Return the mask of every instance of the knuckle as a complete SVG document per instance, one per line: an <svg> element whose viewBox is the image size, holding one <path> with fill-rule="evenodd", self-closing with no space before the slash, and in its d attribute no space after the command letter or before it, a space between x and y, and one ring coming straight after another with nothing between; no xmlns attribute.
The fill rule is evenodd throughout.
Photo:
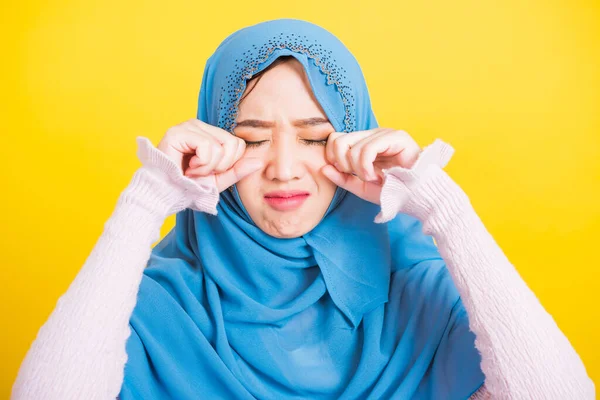
<svg viewBox="0 0 600 400"><path fill-rule="evenodd" d="M360 156L359 160L360 160L361 165L366 166L368 165L368 155L369 157L368 149L365 149Z"/></svg>
<svg viewBox="0 0 600 400"><path fill-rule="evenodd" d="M351 134L346 135L342 135L338 134L334 139L334 142L339 143L343 143L347 140L350 135Z"/></svg>
<svg viewBox="0 0 600 400"><path fill-rule="evenodd" d="M192 124L190 121L185 121L175 127L179 129L180 130L187 130L189 131L193 125Z"/></svg>
<svg viewBox="0 0 600 400"><path fill-rule="evenodd" d="M217 144L215 145L213 145L212 150L217 157L219 157L223 156L224 152L224 151L223 147Z"/></svg>
<svg viewBox="0 0 600 400"><path fill-rule="evenodd" d="M328 137L328 142L333 142L338 139L338 138L342 136L341 134L337 132L332 132Z"/></svg>
<svg viewBox="0 0 600 400"><path fill-rule="evenodd" d="M171 138L172 137L179 132L180 128L179 126L175 126L168 128L166 132L165 133L165 137Z"/></svg>
<svg viewBox="0 0 600 400"><path fill-rule="evenodd" d="M338 143L334 143L334 145L332 147L332 152L335 156L339 156L341 149L341 148Z"/></svg>
<svg viewBox="0 0 600 400"><path fill-rule="evenodd" d="M342 142L342 137L338 136L335 136L331 141L332 145L336 148L340 146Z"/></svg>
<svg viewBox="0 0 600 400"><path fill-rule="evenodd" d="M193 123L189 122L191 121L187 121L183 123L182 122L181 127L191 132L194 127Z"/></svg>
<svg viewBox="0 0 600 400"><path fill-rule="evenodd" d="M198 158L201 162L201 164L206 164L206 163L209 159L210 158L209 149L205 147L202 147L197 153Z"/></svg>
<svg viewBox="0 0 600 400"><path fill-rule="evenodd" d="M339 155L343 154L346 149L347 151L347 146L345 146L343 142L339 140L336 140L334 143L334 151Z"/></svg>
<svg viewBox="0 0 600 400"><path fill-rule="evenodd" d="M203 149L203 150L208 147L209 143L206 139L201 136L200 135L197 139L196 143L197 149Z"/></svg>
<svg viewBox="0 0 600 400"><path fill-rule="evenodd" d="M239 144L236 140L230 139L224 145L228 152L229 153L233 153L234 155L239 146Z"/></svg>
<svg viewBox="0 0 600 400"><path fill-rule="evenodd" d="M394 130L389 128L383 128L375 132L374 131L372 135L369 136L384 136L395 133L394 132Z"/></svg>
<svg viewBox="0 0 600 400"><path fill-rule="evenodd" d="M236 137L235 140L238 147L240 147L245 148L246 144L246 143L243 139Z"/></svg>

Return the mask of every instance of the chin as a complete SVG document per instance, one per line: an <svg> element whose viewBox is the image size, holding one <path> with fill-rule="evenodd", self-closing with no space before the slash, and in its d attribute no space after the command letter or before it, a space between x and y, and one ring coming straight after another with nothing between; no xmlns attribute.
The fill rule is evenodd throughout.
<svg viewBox="0 0 600 400"><path fill-rule="evenodd" d="M264 220L259 226L259 228L269 235L278 238L294 238L302 236L314 228L316 224L307 224L307 220L300 218L294 218L290 219L278 219Z"/></svg>
<svg viewBox="0 0 600 400"><path fill-rule="evenodd" d="M274 237L282 239L291 239L299 237L303 235L305 233L297 232L285 233L278 232L276 233L270 234L272 233L267 233Z"/></svg>

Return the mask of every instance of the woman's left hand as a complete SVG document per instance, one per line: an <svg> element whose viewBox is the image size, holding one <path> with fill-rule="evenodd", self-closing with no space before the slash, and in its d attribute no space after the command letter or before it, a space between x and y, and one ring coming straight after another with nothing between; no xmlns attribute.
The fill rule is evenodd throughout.
<svg viewBox="0 0 600 400"><path fill-rule="evenodd" d="M407 132L385 128L376 128L371 130L351 132L350 133L334 132L329 135L326 147L326 159L330 163L322 168L322 173L337 185L372 203L379 204L384 174L383 170L398 166L410 169L416 161L422 149Z"/></svg>

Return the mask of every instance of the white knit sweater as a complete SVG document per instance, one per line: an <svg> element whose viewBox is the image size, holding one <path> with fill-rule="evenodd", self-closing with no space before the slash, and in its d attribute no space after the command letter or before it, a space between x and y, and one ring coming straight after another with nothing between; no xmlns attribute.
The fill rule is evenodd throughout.
<svg viewBox="0 0 600 400"><path fill-rule="evenodd" d="M119 198L116 208L106 223L102 234L85 263L65 294L61 296L47 322L42 326L22 363L12 391L12 400L115 399L120 391L127 359L126 342L130 334L129 319L133 311L142 275L151 252L151 245L160 238L160 229L166 217L186 208L215 213L219 195L214 188L201 187L183 175L178 167L145 138L138 138L138 154L143 164ZM389 219L398 211L410 214L422 220L425 233L432 235L457 287L469 316L470 328L476 335L476 346L481 354L485 383L472 399L531 399L538 400L595 399L595 388L575 350L506 257L474 211L467 196L441 167L428 165L426 147L422 161L409 171L398 168L387 171L382 196L382 218Z"/></svg>

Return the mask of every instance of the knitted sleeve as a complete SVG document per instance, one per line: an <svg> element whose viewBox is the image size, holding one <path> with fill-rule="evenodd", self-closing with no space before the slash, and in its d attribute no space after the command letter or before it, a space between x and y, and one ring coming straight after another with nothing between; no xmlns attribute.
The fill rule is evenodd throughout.
<svg viewBox="0 0 600 400"><path fill-rule="evenodd" d="M59 299L49 318L39 330L22 363L12 389L11 400L115 399L120 391L127 359L126 343L130 333L129 320L134 308L143 272L151 253L151 244L160 238L160 229L166 217L187 208L215 214L219 196L216 188L199 185L184 176L178 166L163 153L156 149L147 138L138 137L138 156L144 165L137 170L127 188L121 193L114 211L104 226L104 230L87 259L68 289Z"/></svg>
<svg viewBox="0 0 600 400"><path fill-rule="evenodd" d="M379 223L389 221L399 211L418 218L423 224L423 233L433 236L467 310L470 330L476 335L475 345L482 357L481 368L486 377L484 386L471 398L476 399L595 399L595 388L580 358L568 340L504 254L474 210L467 195L442 168L447 164L454 151L452 147L438 139L432 145L425 148L411 169L396 167L386 170L381 196L381 211L375 219Z"/></svg>

